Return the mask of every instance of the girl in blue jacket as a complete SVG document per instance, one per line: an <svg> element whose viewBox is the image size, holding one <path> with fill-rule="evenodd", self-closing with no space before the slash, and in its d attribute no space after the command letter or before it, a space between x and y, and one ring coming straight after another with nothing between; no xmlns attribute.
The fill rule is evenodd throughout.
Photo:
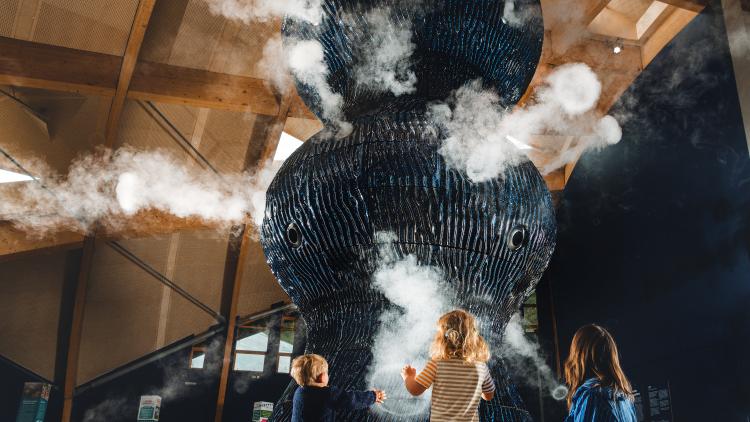
<svg viewBox="0 0 750 422"><path fill-rule="evenodd" d="M589 324L578 329L571 344L569 356L565 364L565 376L569 389L567 401L570 412L564 422L637 422L634 409L632 388L621 368L616 344L610 333L600 326Z"/></svg>

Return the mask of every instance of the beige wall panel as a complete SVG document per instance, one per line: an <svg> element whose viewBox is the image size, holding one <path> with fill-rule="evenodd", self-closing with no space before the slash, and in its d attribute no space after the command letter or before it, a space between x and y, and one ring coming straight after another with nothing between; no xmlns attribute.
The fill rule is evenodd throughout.
<svg viewBox="0 0 750 422"><path fill-rule="evenodd" d="M274 303L282 301L290 303L290 300L288 296L279 285L275 277L271 272L266 260L261 246L257 241L253 241L250 246L247 262L245 263L244 275L240 292L240 298L238 308L239 316L251 314L266 310Z"/></svg>
<svg viewBox="0 0 750 422"><path fill-rule="evenodd" d="M307 140L322 130L323 124L318 120L289 117L285 123L284 131L300 140L305 141Z"/></svg>
<svg viewBox="0 0 750 422"><path fill-rule="evenodd" d="M49 129L50 141L53 145L63 148L70 157L92 149L103 142L103 132L111 100L103 97L89 96L34 89L15 89L17 95L34 110L42 113ZM46 157L48 151L44 151Z"/></svg>
<svg viewBox="0 0 750 422"><path fill-rule="evenodd" d="M61 253L41 255L0 263L0 287L3 291L0 295L0 354L22 366L48 379L53 380L58 330L58 322L65 269L66 253Z"/></svg>
<svg viewBox="0 0 750 422"><path fill-rule="evenodd" d="M266 125L262 124L266 116L258 116L248 113L221 111L211 111L207 119L199 150L220 172L238 172L243 171L248 145L259 144L264 137Z"/></svg>
<svg viewBox="0 0 750 422"><path fill-rule="evenodd" d="M109 107L109 99L31 89L11 89L10 91L33 110L39 113L44 118L36 117L27 109L6 96L0 96L0 121L3 132L0 136L0 145L23 164L33 167L32 160L41 160L60 173L67 173L70 162L83 153L91 150L102 141L106 111Z"/></svg>
<svg viewBox="0 0 750 422"><path fill-rule="evenodd" d="M127 145L138 150L152 150L157 149L165 151L172 154L179 159L184 159L186 164L192 166L198 166L162 126L136 101L128 100L125 105L118 135L118 141L116 147ZM164 105L156 104L161 109Z"/></svg>
<svg viewBox="0 0 750 422"><path fill-rule="evenodd" d="M123 56L139 0L102 0L92 1L70 0L43 0L39 8L31 41L115 55Z"/></svg>
<svg viewBox="0 0 750 422"><path fill-rule="evenodd" d="M222 283L226 259L228 233L205 232L181 232L175 262L174 281L186 290L194 297L218 312L220 307ZM198 308L193 304L172 292L170 296L167 330L165 342L168 344L183 338L191 334L199 333L217 323L213 318Z"/></svg>
<svg viewBox="0 0 750 422"><path fill-rule="evenodd" d="M87 292L78 377L78 384L83 383L155 350L163 285L105 244L99 241L96 247L93 266ZM164 238L123 241L122 245L160 272L165 271L169 238Z"/></svg>
<svg viewBox="0 0 750 422"><path fill-rule="evenodd" d="M182 22L169 57L168 64L207 70L212 56L208 52L215 51L222 29L227 22L224 18L210 13L206 2L202 0L193 0L189 2L182 18Z"/></svg>
<svg viewBox="0 0 750 422"><path fill-rule="evenodd" d="M171 104L156 103L154 104L158 109L177 129L189 142L193 136L195 130L197 117L200 109L194 107L182 105Z"/></svg>
<svg viewBox="0 0 750 422"><path fill-rule="evenodd" d="M14 20L18 10L19 0L5 0L0 3L0 36L11 37L13 33Z"/></svg>

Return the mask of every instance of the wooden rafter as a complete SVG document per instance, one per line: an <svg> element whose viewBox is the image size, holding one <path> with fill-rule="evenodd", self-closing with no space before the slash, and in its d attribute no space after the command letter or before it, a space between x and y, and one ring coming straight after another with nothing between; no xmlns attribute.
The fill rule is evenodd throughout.
<svg viewBox="0 0 750 422"><path fill-rule="evenodd" d="M122 61L117 86L112 101L105 130L105 146L112 147L115 142L119 125L127 94L136 65L138 57L144 38L154 7L156 0L140 0L137 9Z"/></svg>
<svg viewBox="0 0 750 422"><path fill-rule="evenodd" d="M279 100L267 81L256 78L226 74L159 63L140 61L135 66L126 98L232 111L248 112L275 117L279 112ZM110 97L115 97L123 58L116 56L61 47L4 37L0 37L0 84ZM289 117L315 119L314 115L297 99L293 99Z"/></svg>
<svg viewBox="0 0 750 422"><path fill-rule="evenodd" d="M248 163L250 168L260 165L273 158L277 148L289 113L293 95L293 90L291 90L281 97L280 104L279 113L268 126L266 133L266 138L263 143L261 154L257 163Z"/></svg>

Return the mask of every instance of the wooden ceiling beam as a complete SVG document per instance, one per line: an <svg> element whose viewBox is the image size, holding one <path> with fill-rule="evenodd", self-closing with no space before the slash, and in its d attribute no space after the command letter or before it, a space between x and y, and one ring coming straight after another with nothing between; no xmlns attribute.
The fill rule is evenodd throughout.
<svg viewBox="0 0 750 422"><path fill-rule="evenodd" d="M47 236L43 238L37 238L29 237L28 234L11 226L9 223L0 223L0 262L16 259L35 254L55 252L80 248L83 244L84 238L81 234L69 231L60 231L51 236Z"/></svg>
<svg viewBox="0 0 750 422"><path fill-rule="evenodd" d="M278 115L279 105L274 93L262 79L239 76L150 62L140 62L136 68L130 90L127 97L132 99L184 105L205 108L244 112L273 116Z"/></svg>
<svg viewBox="0 0 750 422"><path fill-rule="evenodd" d="M120 119L124 108L126 97L137 62L140 51L144 38L154 7L156 0L140 0L136 12L119 73L118 83L110 108L107 123L105 129L105 146L109 147L113 146L117 137Z"/></svg>
<svg viewBox="0 0 750 422"><path fill-rule="evenodd" d="M137 213L133 216L116 218L101 222L101 229L97 234L97 239L116 240L126 238L138 238L148 236L155 236L189 230L220 230L226 227L220 223L213 224L196 218L182 218L157 210L145 210ZM63 229L52 231L42 238L14 227L10 222L0 222L0 262L37 254L80 248L84 241L84 233Z"/></svg>
<svg viewBox="0 0 750 422"><path fill-rule="evenodd" d="M114 96L122 58L115 56L54 46L4 37L0 37L0 84L101 96Z"/></svg>
<svg viewBox="0 0 750 422"><path fill-rule="evenodd" d="M140 61L135 66L125 98L231 111L246 112L271 116L279 115L280 100L267 81L256 78L226 74L159 63ZM116 56L61 47L4 37L0 37L0 85L8 85L99 96L112 97L116 96L123 58ZM290 103L289 117L316 119L296 95Z"/></svg>

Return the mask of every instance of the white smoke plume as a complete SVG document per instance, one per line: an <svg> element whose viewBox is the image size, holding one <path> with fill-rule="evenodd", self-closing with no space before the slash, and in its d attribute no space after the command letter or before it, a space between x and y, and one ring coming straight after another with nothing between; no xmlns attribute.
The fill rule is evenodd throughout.
<svg viewBox="0 0 750 422"><path fill-rule="evenodd" d="M86 410L83 417L83 422L97 422L113 420L121 416L127 402L125 398L119 398L117 399L107 399L93 407Z"/></svg>
<svg viewBox="0 0 750 422"><path fill-rule="evenodd" d="M294 19L311 23L317 25L321 22L323 13L322 6L322 0L203 0L208 4L209 8L212 13L226 17L230 19L239 20L247 24L253 21L266 21L278 18L289 17Z"/></svg>
<svg viewBox="0 0 750 422"><path fill-rule="evenodd" d="M544 85L538 88L533 104L510 111L500 105L498 96L494 92L482 89L480 82L476 81L457 90L447 104L433 105L430 118L446 128L449 136L445 140L440 151L450 166L465 171L474 182L482 182L501 176L508 167L525 159L522 149L535 149L557 157L543 166L542 173L546 174L577 158L584 150L603 147L620 142L622 132L618 122L611 116L599 117L594 109L601 92L601 85L595 73L584 63L562 65L548 76ZM578 140L575 144L567 146L547 141L561 139L544 135L568 135Z"/></svg>
<svg viewBox="0 0 750 422"><path fill-rule="evenodd" d="M283 43L280 34L268 39L263 50L263 55L261 59L256 65L256 71L272 82L272 85L280 92L285 92L292 86L292 80L288 63L284 51Z"/></svg>
<svg viewBox="0 0 750 422"><path fill-rule="evenodd" d="M504 22L513 27L521 27L527 23L531 19L535 16L535 10L529 6L517 5L515 0L505 0L503 15Z"/></svg>
<svg viewBox="0 0 750 422"><path fill-rule="evenodd" d="M323 115L323 118L335 124L336 128L335 137L344 137L351 133L353 128L351 124L345 121L342 110L343 98L340 94L334 92L327 81L328 69L324 60L324 53L322 45L316 40L289 41L286 47L286 59L290 70L301 82L314 88L320 98Z"/></svg>
<svg viewBox="0 0 750 422"><path fill-rule="evenodd" d="M198 219L210 224L223 227L244 222L248 213L257 226L262 220L265 207L265 192L280 164L268 161L255 172L218 175L210 170L187 166L175 157L162 151L143 151L124 148L119 150L84 156L72 164L67 175L62 178L40 164L33 166L40 169L39 182L26 182L6 198L0 198L0 220L10 221L21 228L41 236L50 230L67 229L83 232L91 232L96 224L115 228L139 211L158 210L178 217Z"/></svg>
<svg viewBox="0 0 750 422"><path fill-rule="evenodd" d="M397 96L415 92L417 79L415 74L411 68L411 57L416 47L412 40L412 29L410 20L400 23L393 20L391 8L375 8L364 15L366 26L369 30L364 39L357 43L362 52L361 56L363 60L356 66L355 73L357 83L369 89L381 91L389 91Z"/></svg>
<svg viewBox="0 0 750 422"><path fill-rule="evenodd" d="M452 296L439 271L435 268L418 264L415 256L397 257L391 243L396 239L394 233L376 233L376 241L381 244L379 256L379 267L373 276L374 286L382 292L389 301L397 307L384 313L380 319L380 327L373 344L373 362L368 375L369 386L388 389L389 399L382 407L383 411L400 415L416 414L426 412L429 405L429 394L413 398L405 392L400 374L402 366L409 363L419 369L423 368L428 359L428 352L431 341L435 334L437 319L449 309ZM400 397L398 392L403 392L404 396ZM397 397L407 400L395 400Z"/></svg>
<svg viewBox="0 0 750 422"><path fill-rule="evenodd" d="M521 321L521 315L516 312L511 318L505 329L503 339L502 352L501 352L503 359L510 363L516 375L524 375L532 386L541 382L540 388L545 388L552 397L556 400L562 400L566 397L568 390L566 386L558 382L551 369L542 357L539 344L530 340L525 334ZM521 361L530 362L537 371L535 374L531 374L527 371L523 370L524 362Z"/></svg>

